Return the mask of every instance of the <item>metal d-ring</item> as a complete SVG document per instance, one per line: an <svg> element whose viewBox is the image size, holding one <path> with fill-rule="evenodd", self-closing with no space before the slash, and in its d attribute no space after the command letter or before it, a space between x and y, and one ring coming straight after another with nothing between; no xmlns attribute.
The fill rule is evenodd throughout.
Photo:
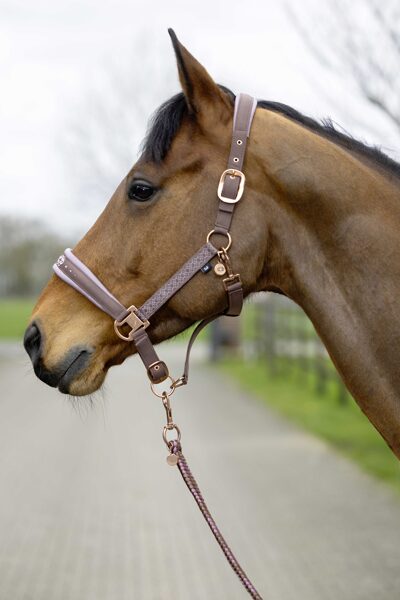
<svg viewBox="0 0 400 600"><path fill-rule="evenodd" d="M208 233L206 242L209 243L210 239L211 238L213 234L218 235L225 235L228 240L228 245L225 247L222 246L221 249L222 250L226 252L230 249L232 242L232 238L229 232L228 231L224 232L218 232L214 229L213 229Z"/></svg>
<svg viewBox="0 0 400 600"><path fill-rule="evenodd" d="M156 383L150 382L150 384L151 390L153 394L159 398L163 399L165 397L170 397L175 391L174 381L172 377L168 375L167 379L169 379L171 383L169 390L170 391L164 390L160 393L157 392L155 388Z"/></svg>

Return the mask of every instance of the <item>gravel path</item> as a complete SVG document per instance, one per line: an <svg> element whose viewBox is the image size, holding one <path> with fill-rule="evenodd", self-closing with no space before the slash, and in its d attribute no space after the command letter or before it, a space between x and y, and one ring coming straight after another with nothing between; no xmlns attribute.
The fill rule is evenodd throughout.
<svg viewBox="0 0 400 600"><path fill-rule="evenodd" d="M160 434L164 419L163 408L147 389L146 376L136 358L111 371L105 391L95 399L93 409L84 400L73 408L67 399L36 380L24 355L14 348L7 360L7 347L0 348L0 600L233 600L247 597L226 564L177 471L165 464L166 451ZM183 449L218 524L265 600L394 600L400 597L400 499L314 438L292 426L204 364L198 350L192 369L190 386L173 397L174 416L181 428ZM165 345L161 352L178 375L183 350L177 345Z"/></svg>

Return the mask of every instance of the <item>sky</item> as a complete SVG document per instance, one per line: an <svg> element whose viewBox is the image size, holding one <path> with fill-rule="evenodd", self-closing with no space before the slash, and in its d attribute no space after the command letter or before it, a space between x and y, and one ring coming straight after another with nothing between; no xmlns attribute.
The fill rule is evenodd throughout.
<svg viewBox="0 0 400 600"><path fill-rule="evenodd" d="M109 198L86 190L84 180L77 185L77 178L87 178L87 170L80 171L80 156L77 150L72 161L65 144L71 136L71 124L78 124L84 136L93 115L92 97L97 93L99 101L105 103L112 78L106 74L115 72L128 83L127 89L144 108L139 114L132 109L131 130L125 137L124 120L115 123L108 136L128 140L130 145L111 175L110 190L118 184L137 156L138 144L145 132L147 119L156 106L179 89L167 27L173 27L180 39L218 82L223 83L237 93L243 91L265 99L282 101L316 118L330 116L356 136L381 145L396 156L400 141L389 122L361 98L349 80L322 66L292 24L286 7L289 0L231 0L225 3L218 0L153 2L88 0L0 0L0 68L2 84L0 98L0 214L43 218L56 230L62 232L86 231ZM312 18L317 5L316 0L304 0L301 11ZM129 99L126 95L125 103L129 114Z"/></svg>

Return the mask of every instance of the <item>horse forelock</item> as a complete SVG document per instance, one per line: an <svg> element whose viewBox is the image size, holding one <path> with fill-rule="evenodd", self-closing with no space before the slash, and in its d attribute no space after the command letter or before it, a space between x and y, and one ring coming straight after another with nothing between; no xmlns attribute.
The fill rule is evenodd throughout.
<svg viewBox="0 0 400 600"><path fill-rule="evenodd" d="M190 118L195 119L195 115L190 113L184 93L180 92L163 103L156 111L151 118L149 124L146 136L143 141L141 147L141 157L156 164L160 164L165 158L185 118ZM235 96L232 91L222 85L219 85L220 89L228 95L233 107Z"/></svg>

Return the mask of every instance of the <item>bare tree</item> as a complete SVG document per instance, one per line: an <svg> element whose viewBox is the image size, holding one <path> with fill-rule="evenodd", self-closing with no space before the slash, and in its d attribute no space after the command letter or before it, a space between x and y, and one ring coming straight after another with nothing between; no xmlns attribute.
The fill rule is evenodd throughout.
<svg viewBox="0 0 400 600"><path fill-rule="evenodd" d="M351 79L363 97L384 115L400 134L400 78L398 73L400 62L400 4L398 0L355 0L351 3L345 0L328 0L324 3L319 3L305 15L298 3L292 2L285 4L292 21L312 52L323 65L343 74Z"/></svg>
<svg viewBox="0 0 400 600"><path fill-rule="evenodd" d="M144 38L138 38L130 57L124 61L106 66L94 76L82 94L83 100L77 107L71 109L71 116L66 128L68 133L63 143L67 159L67 172L76 190L76 196L79 203L96 205L103 204L110 196L122 178L134 163L140 143L144 135L149 116L163 100L177 90L178 85L176 73L169 55L167 61L165 53Z"/></svg>

